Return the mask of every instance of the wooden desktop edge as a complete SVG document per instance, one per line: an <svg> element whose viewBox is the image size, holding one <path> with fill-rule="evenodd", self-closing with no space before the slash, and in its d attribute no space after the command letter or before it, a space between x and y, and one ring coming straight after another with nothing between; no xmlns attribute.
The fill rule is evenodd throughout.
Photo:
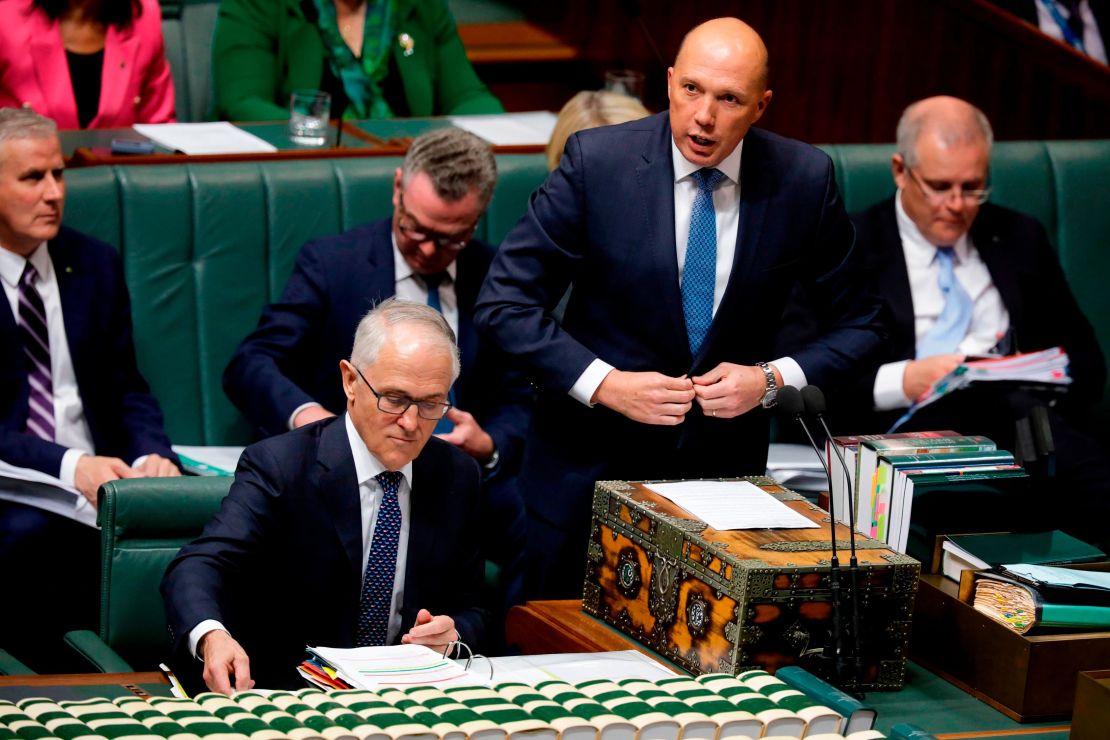
<svg viewBox="0 0 1110 740"><path fill-rule="evenodd" d="M81 674L35 674L0 676L0 687L9 686L69 686L151 684L168 684L169 682L161 671L151 672L93 673Z"/></svg>

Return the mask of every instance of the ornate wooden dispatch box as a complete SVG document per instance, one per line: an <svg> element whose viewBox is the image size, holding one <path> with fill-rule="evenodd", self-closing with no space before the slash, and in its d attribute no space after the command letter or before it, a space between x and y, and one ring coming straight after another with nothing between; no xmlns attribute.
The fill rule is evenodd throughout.
<svg viewBox="0 0 1110 740"><path fill-rule="evenodd" d="M602 481L596 484L582 608L694 674L710 672L736 673L757 666L771 671L793 663L825 678L835 679L830 646L833 608L829 580L830 544L827 513L767 477L745 478L821 526L817 528L717 531L641 483ZM903 685L913 604L920 572L920 563L868 538L857 535L858 589L862 662L858 689L898 689ZM841 623L850 626L848 527L837 525L837 539L841 569Z"/></svg>

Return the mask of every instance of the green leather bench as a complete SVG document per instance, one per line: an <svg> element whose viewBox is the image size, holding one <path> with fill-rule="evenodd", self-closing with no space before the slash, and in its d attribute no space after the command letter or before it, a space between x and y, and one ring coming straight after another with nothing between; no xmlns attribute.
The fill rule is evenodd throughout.
<svg viewBox="0 0 1110 740"><path fill-rule="evenodd" d="M65 223L112 243L121 250L132 297L139 363L164 409L170 438L181 444L245 444L251 440L251 429L222 394L221 373L238 342L255 326L263 304L279 296L300 246L309 238L331 235L390 213L391 177L399 159L366 157L335 160L274 161L259 163L101 167L70 170ZM1110 292L1103 287L1110 270L1110 208L1105 207L1106 172L1110 167L1110 140L1067 142L1003 142L995 147L992 183L995 201L1031 213L1044 223L1079 301L1092 320L1104 349L1110 346ZM823 147L833 157L848 210L860 210L894 192L889 166L893 145L839 145ZM529 195L546 175L542 155L498 155L500 179L489 210L479 227L479 237L498 243L525 209ZM1104 400L1101 413L1110 420L1110 405Z"/></svg>

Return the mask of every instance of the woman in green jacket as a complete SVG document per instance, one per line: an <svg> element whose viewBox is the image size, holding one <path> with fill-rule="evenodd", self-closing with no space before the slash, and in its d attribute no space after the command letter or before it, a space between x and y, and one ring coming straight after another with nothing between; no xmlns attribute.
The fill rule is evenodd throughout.
<svg viewBox="0 0 1110 740"><path fill-rule="evenodd" d="M478 78L467 59L454 22L444 0L223 0L220 6L213 47L215 87L219 117L230 120L253 121L288 119L290 93L299 89L321 89L333 94L332 115L344 108L346 118L378 118L503 112L501 104Z"/></svg>

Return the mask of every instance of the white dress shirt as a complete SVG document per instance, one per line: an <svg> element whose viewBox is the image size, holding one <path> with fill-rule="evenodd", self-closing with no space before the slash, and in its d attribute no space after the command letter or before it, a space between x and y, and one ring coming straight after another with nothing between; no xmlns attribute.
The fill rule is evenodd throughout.
<svg viewBox="0 0 1110 740"><path fill-rule="evenodd" d="M354 462L359 495L362 532L362 566L360 584L364 581L376 522L384 491L374 477L388 469L368 451L349 415L345 413L344 422ZM398 499L402 520L399 536L392 600L387 627L387 643L392 644L399 640L401 625L401 609L404 597L405 574L411 515L411 494L413 482L412 462L401 468L402 479L398 491ZM222 623L214 619L205 619L191 630L188 639L190 653L199 658L196 649L202 637L209 632L218 629L226 629Z"/></svg>
<svg viewBox="0 0 1110 740"><path fill-rule="evenodd" d="M395 274L395 297L427 305L429 292L428 287L422 278L415 273L405 260L397 245L395 235L391 230L391 240L393 251ZM452 261L446 268L448 279L442 281L438 289L443 316L457 337L459 329L459 311L456 288L457 261ZM288 418L287 424L289 429L293 429L296 417L306 408L322 406L318 402L310 401L295 408Z"/></svg>
<svg viewBox="0 0 1110 740"><path fill-rule="evenodd" d="M955 351L969 355L982 355L992 350L1009 329L1009 315L987 267L968 236L965 232L954 244L954 276L972 299L973 313L968 332ZM896 219L908 274L914 315L915 338L918 343L932 329L943 310L945 300L938 284L939 265L936 259L937 247L929 242L906 213L901 202L902 193L900 189L895 199ZM882 365L876 376L874 388L875 409L881 411L909 407L913 400L906 397L903 387L904 375L910 359Z"/></svg>
<svg viewBox="0 0 1110 740"><path fill-rule="evenodd" d="M713 313L714 317L722 299L732 271L739 235L740 185L740 172L743 144L742 139L732 153L715 167L725 175L713 193L716 222L717 249ZM675 237L679 284L681 288L692 210L698 187L692 176L702 166L690 162L683 157L672 137L671 146L674 180ZM584 404L591 405L591 399L603 380L614 367L598 357L593 361L576 381L569 392L571 396ZM781 373L785 385L793 385L800 388L806 385L805 374L793 358L780 358L771 362Z"/></svg>
<svg viewBox="0 0 1110 740"><path fill-rule="evenodd" d="M83 407L66 335L57 278L45 241L27 259L0 246L0 277L14 322L18 324L19 281L29 260L39 274L35 286L43 302L49 335L56 443L68 448L63 457L58 477L64 483L73 487L77 462L83 454L95 454L91 433L83 412ZM22 351L22 346L10 348L10 351Z"/></svg>
<svg viewBox="0 0 1110 740"><path fill-rule="evenodd" d="M1101 32L1093 13L1087 0L1081 0L1077 9L1083 22L1084 33L1082 40L1086 54L1104 64L1108 63L1107 54ZM1043 0L1035 0L1039 27L1042 32L1051 37L1066 43L1063 32ZM1061 3L1053 2L1061 18L1068 20L1069 12Z"/></svg>

